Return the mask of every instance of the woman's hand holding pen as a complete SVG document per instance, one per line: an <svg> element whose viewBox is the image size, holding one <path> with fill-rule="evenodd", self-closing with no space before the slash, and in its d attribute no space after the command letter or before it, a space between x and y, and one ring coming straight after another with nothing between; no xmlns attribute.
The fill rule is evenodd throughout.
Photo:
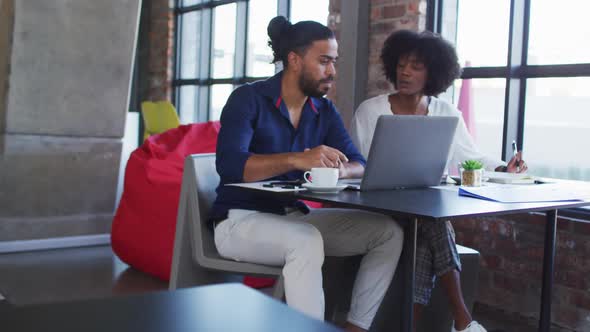
<svg viewBox="0 0 590 332"><path fill-rule="evenodd" d="M526 164L522 158L522 151L518 151L517 147L517 143L514 139L512 143L513 157L508 164L506 168L506 172L513 173L525 173L528 168Z"/></svg>
<svg viewBox="0 0 590 332"><path fill-rule="evenodd" d="M506 172L513 173L524 173L527 171L528 167L524 160L522 158L522 151L519 151L514 155L508 163L507 165Z"/></svg>

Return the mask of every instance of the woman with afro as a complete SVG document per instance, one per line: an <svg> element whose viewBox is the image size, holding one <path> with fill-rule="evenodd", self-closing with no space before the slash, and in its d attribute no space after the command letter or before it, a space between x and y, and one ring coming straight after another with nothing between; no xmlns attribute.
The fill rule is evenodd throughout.
<svg viewBox="0 0 590 332"><path fill-rule="evenodd" d="M478 149L468 132L460 112L452 105L436 97L447 89L460 74L461 70L455 48L439 36L429 32L419 33L402 29L391 34L385 42L381 55L385 76L395 86L395 91L368 99L361 104L356 111L351 126L351 136L362 154L367 157L378 118L382 115L392 115L454 116L460 119L452 145L447 167L469 159L480 160L488 170L505 171L509 172L526 171L527 168L519 153L508 163L485 156ZM472 318L464 302L460 285L460 273L461 265L456 247L452 223L448 222L424 222L419 225L416 258L416 272L414 305L415 321L419 319L422 308L429 302L436 278L439 278L450 304L450 308L454 319L453 331L481 332L486 330Z"/></svg>

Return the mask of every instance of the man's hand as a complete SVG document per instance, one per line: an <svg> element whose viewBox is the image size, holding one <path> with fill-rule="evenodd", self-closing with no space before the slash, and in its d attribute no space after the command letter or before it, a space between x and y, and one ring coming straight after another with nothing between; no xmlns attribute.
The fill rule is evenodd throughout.
<svg viewBox="0 0 590 332"><path fill-rule="evenodd" d="M348 158L343 153L338 150L328 146L321 145L312 149L305 149L305 151L296 155L294 161L294 165L296 169L304 171L309 170L314 167L319 167L340 168L343 163L348 162Z"/></svg>
<svg viewBox="0 0 590 332"><path fill-rule="evenodd" d="M348 159L343 153L336 149L322 145L311 149L307 149L303 152L292 152L273 154L254 154L249 157L244 167L243 182L252 182L267 179L296 170L307 171L314 167L320 167L339 168L345 163L346 172L347 176L353 176L360 172L362 176L363 166L357 163L348 163Z"/></svg>
<svg viewBox="0 0 590 332"><path fill-rule="evenodd" d="M347 164L343 163L340 163L339 168L339 177L340 179L344 178L348 178L349 176L349 171L347 167L345 165Z"/></svg>

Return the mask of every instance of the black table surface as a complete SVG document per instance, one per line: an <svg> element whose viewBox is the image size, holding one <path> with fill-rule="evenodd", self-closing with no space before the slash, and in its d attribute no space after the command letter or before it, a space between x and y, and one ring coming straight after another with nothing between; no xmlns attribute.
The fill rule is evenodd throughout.
<svg viewBox="0 0 590 332"><path fill-rule="evenodd" d="M448 219L454 217L496 215L511 213L541 211L578 207L590 204L590 202L583 201L523 203L502 203L467 197L458 195L457 190L451 190L431 188L422 188L418 189L408 189L373 191L364 192L349 190L345 190L335 194L322 194L303 191L292 193L299 199L335 204L339 207L361 208L365 210L404 217L417 217L425 219Z"/></svg>
<svg viewBox="0 0 590 332"><path fill-rule="evenodd" d="M457 187L440 189L436 188L426 188L372 191L364 192L347 190L331 194L300 191L278 193L251 188L242 188L248 191L255 191L264 196L289 195L298 199L327 203L335 207L353 208L380 213L408 220L416 218L431 220L442 220L463 217L502 215L525 212L548 211L544 258L542 302L543 306L540 322L541 331L548 331L550 324L551 290L552 286L553 258L555 254L555 240L556 210L590 205L590 201L544 202L526 203L502 203L458 195ZM405 232L404 248L400 262L401 269L396 269L396 275L402 270L405 279L398 278L405 284L390 289L385 297L384 302L380 308L371 329L376 331L397 330L411 331L413 295L412 289L414 277L416 234L416 223L414 222L413 232ZM586 182L568 181L590 188L590 184ZM390 307L400 307L396 309Z"/></svg>
<svg viewBox="0 0 590 332"><path fill-rule="evenodd" d="M70 331L153 332L206 331L254 331L258 332L295 331L330 332L341 331L337 327L308 317L265 295L240 284L222 284L165 292L161 292L125 297L117 297L65 303L36 305L16 308L6 313L0 321L0 330L25 332L36 331L46 331L65 332Z"/></svg>

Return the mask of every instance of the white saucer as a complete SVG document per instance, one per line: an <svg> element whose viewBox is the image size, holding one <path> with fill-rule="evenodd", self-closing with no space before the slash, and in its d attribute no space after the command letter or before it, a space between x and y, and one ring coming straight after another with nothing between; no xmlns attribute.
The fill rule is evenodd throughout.
<svg viewBox="0 0 590 332"><path fill-rule="evenodd" d="M337 193L348 187L348 185L346 184L341 184L334 186L327 187L314 185L311 183L303 183L302 186L313 192L318 193Z"/></svg>

